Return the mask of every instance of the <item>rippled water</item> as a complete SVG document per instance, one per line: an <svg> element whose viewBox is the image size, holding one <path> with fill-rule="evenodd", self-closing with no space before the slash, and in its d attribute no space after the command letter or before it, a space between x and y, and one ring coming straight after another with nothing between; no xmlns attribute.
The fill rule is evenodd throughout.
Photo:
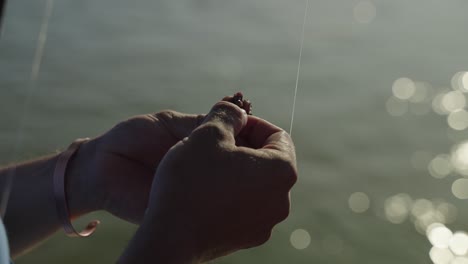
<svg viewBox="0 0 468 264"><path fill-rule="evenodd" d="M428 222L446 222L450 232L468 230L466 201L457 199L452 192L452 183L461 177L451 170L448 177L431 178L448 158L439 154L450 155L452 146L468 138L466 132L449 129L446 116L433 113L431 101L437 94L451 89L451 78L455 73L468 70L467 2L460 0L441 1L431 0L366 2L337 0L311 1L305 40L293 138L297 145L300 179L292 194L292 215L275 230L272 240L263 247L238 253L214 263L430 263L429 252L440 257L448 252L438 248L434 250L423 229ZM185 112L206 112L215 101L240 89L254 102L254 113L288 129L295 81L304 1L254 0L226 1L204 0L161 1L139 0L134 1L106 0L95 1L55 0L49 26L42 64L37 81L30 84L31 67L46 0L10 0L3 34L0 44L0 162L6 163L16 159L12 154L24 103L30 95L19 152L21 158L35 157L64 147L74 138L97 135L127 116L170 108ZM86 240L70 240L59 234L29 254L18 259L16 263L113 263L136 228L100 213L104 221L97 234ZM431 96L418 103L394 100L392 87L395 81L404 77L430 88ZM430 239L441 242L431 233ZM441 158L434 163L428 163L436 157Z"/></svg>

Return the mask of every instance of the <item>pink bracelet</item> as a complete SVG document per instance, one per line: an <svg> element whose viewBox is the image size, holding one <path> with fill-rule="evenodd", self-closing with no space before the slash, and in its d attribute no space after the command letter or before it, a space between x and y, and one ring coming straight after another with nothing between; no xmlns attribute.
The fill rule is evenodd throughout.
<svg viewBox="0 0 468 264"><path fill-rule="evenodd" d="M65 189L65 175L67 167L69 161L74 155L79 148L81 144L90 140L89 138L75 140L68 148L68 149L59 155L57 163L55 169L53 177L53 183L54 195L56 203L57 213L59 218L62 223L65 232L67 236L72 237L86 237L91 235L95 230L100 221L96 220L89 223L83 231L79 232L76 231L71 223L69 213L66 194Z"/></svg>

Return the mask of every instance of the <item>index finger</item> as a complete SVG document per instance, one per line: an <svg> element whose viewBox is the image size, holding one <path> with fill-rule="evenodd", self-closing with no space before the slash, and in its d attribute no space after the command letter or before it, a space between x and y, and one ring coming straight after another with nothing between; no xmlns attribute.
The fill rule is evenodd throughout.
<svg viewBox="0 0 468 264"><path fill-rule="evenodd" d="M247 147L239 147L238 149L241 153L246 154L245 157L249 162L245 164L251 164L253 168L247 166L247 171L255 171L259 172L257 177L253 177L252 180L257 180L262 182L263 186L266 184L279 187L289 191L297 179L297 166L295 149L294 144L289 134L282 129L264 120L257 117L249 116L247 124L240 134L253 148ZM260 168L268 168L266 173L258 169ZM251 163L252 159L255 162Z"/></svg>
<svg viewBox="0 0 468 264"><path fill-rule="evenodd" d="M274 152L278 152L291 158L291 159L295 164L296 158L295 149L294 144L289 134L283 130L280 131L275 133L270 136L265 140L264 145L262 148L263 150L267 151L269 150Z"/></svg>
<svg viewBox="0 0 468 264"><path fill-rule="evenodd" d="M290 154L295 154L294 145L291 138L288 133L279 127L263 119L253 116L248 116L248 120L246 126L242 130L239 135L247 141L253 148L260 149L269 149L276 150Z"/></svg>

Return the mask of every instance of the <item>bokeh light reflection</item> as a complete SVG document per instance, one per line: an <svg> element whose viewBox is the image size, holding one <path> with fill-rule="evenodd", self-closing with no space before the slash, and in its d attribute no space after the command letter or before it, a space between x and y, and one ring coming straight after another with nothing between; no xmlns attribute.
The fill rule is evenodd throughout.
<svg viewBox="0 0 468 264"><path fill-rule="evenodd" d="M468 141L465 141L456 146L452 152L451 159L452 165L459 174L466 176L468 176Z"/></svg>
<svg viewBox="0 0 468 264"><path fill-rule="evenodd" d="M447 121L450 127L455 130L463 130L467 128L468 128L468 112L464 110L457 110L450 113L447 119Z"/></svg>
<svg viewBox="0 0 468 264"><path fill-rule="evenodd" d="M430 210L414 219L414 223L416 230L417 231L421 234L426 234L427 232L428 227L435 223L441 222L445 222L445 217L441 212L434 210Z"/></svg>
<svg viewBox="0 0 468 264"><path fill-rule="evenodd" d="M393 95L397 98L403 100L407 100L409 99L415 94L416 90L416 86L414 82L410 79L405 77L397 79L394 83L392 87Z"/></svg>
<svg viewBox="0 0 468 264"><path fill-rule="evenodd" d="M450 264L468 264L468 258L466 257L457 257L451 261Z"/></svg>
<svg viewBox="0 0 468 264"><path fill-rule="evenodd" d="M464 232L456 232L451 238L449 242L449 247L452 252L457 255L461 256L465 255L468 251L468 235Z"/></svg>
<svg viewBox="0 0 468 264"><path fill-rule="evenodd" d="M432 95L434 92L432 86L428 83L420 81L414 81L407 77L403 77L394 81L392 88L392 92L393 96L387 100L386 107L389 114L393 116L400 116L404 115L408 111L415 115L425 115L429 113L431 109L431 105Z"/></svg>
<svg viewBox="0 0 468 264"><path fill-rule="evenodd" d="M417 199L414 203L411 211L412 215L416 218L418 218L422 216L433 209L433 207L432 202L426 199Z"/></svg>
<svg viewBox="0 0 468 264"><path fill-rule="evenodd" d="M368 196L365 193L361 192L356 192L352 194L351 194L348 200L348 203L351 210L356 213L362 213L368 210L370 205L370 200Z"/></svg>
<svg viewBox="0 0 468 264"><path fill-rule="evenodd" d="M429 94L429 85L423 82L414 82L414 91L412 95L409 99L409 101L415 103L419 103L424 102L427 98Z"/></svg>
<svg viewBox="0 0 468 264"><path fill-rule="evenodd" d="M463 109L466 105L466 100L465 96L462 92L458 91L453 91L446 93L443 97L441 103L444 108L449 112L451 112Z"/></svg>
<svg viewBox="0 0 468 264"><path fill-rule="evenodd" d="M452 231L445 226L445 225L438 223L434 223L427 228L427 236L430 242L434 247L443 248L448 248L453 235Z"/></svg>
<svg viewBox="0 0 468 264"><path fill-rule="evenodd" d="M456 218L457 220L458 211L457 207L452 204L446 202L442 202L436 206L436 210L442 214L443 216L444 214L445 222L445 223L449 224L455 222Z"/></svg>
<svg viewBox="0 0 468 264"><path fill-rule="evenodd" d="M439 154L441 155L437 155L434 159L432 159L428 166L428 169L431 175L432 176L439 179L444 178L450 174L452 170L451 162L450 160L450 156L445 154Z"/></svg>
<svg viewBox="0 0 468 264"><path fill-rule="evenodd" d="M434 264L450 264L454 257L453 253L448 249L444 248L432 247L429 253L429 255Z"/></svg>
<svg viewBox="0 0 468 264"><path fill-rule="evenodd" d="M461 83L462 85L461 90L465 92L468 92L468 72L464 72L464 73L461 79Z"/></svg>
<svg viewBox="0 0 468 264"><path fill-rule="evenodd" d="M311 239L310 235L307 230L301 229L297 229L291 233L290 240L292 246L297 249L300 250L306 249L310 244L311 243Z"/></svg>
<svg viewBox="0 0 468 264"><path fill-rule="evenodd" d="M387 198L384 205L385 215L389 222L396 224L403 223L407 218L411 210L412 204L412 200L410 196L406 194L399 194L394 196Z"/></svg>
<svg viewBox="0 0 468 264"><path fill-rule="evenodd" d="M387 100L386 105L388 113L393 116L401 116L409 111L415 115L427 113L427 108L431 107L435 113L446 117L449 135L457 133L458 138L448 137L455 143L449 154L442 154L434 155L427 151L415 151L411 156L410 161L413 168L421 170L426 168L432 177L439 179L445 178L450 175L467 177L455 179L450 190L457 199L468 199L468 139L462 131L468 129L468 115L466 93L468 93L468 71L462 71L455 74L451 79L452 90L440 87L435 89L429 84L423 82L415 81L405 77L397 79L392 86L392 96ZM384 211L386 219L391 223L398 224L405 222L408 218L412 221L417 232L427 236L427 240L433 245L428 254L434 264L468 264L468 234L463 231L453 231L445 225L456 222L458 211L456 206L441 199L426 199L422 198L413 200L408 194L398 194L387 198L384 203Z"/></svg>
<svg viewBox="0 0 468 264"><path fill-rule="evenodd" d="M468 179L463 179L458 179L453 182L452 187L452 192L454 196L460 199L468 199Z"/></svg>
<svg viewBox="0 0 468 264"><path fill-rule="evenodd" d="M458 72L453 76L451 81L452 87L454 90L458 90L464 92L468 92L468 72L464 71L460 71L462 72Z"/></svg>
<svg viewBox="0 0 468 264"><path fill-rule="evenodd" d="M440 115L446 115L450 113L451 112L447 109L445 107L442 102L446 94L447 93L442 92L440 93L439 93L435 96L434 97L432 101L432 107L434 112Z"/></svg>

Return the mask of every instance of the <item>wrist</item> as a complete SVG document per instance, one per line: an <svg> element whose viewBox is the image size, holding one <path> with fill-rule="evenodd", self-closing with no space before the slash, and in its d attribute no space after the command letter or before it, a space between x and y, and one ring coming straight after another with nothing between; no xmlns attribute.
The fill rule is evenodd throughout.
<svg viewBox="0 0 468 264"><path fill-rule="evenodd" d="M148 216L148 213L130 243L118 262L119 264L134 263L143 263L149 259L156 263L177 264L194 264L201 263L200 258L201 255L197 249L197 242L186 232L184 230L185 225L178 226L173 222L169 225L164 223L157 218Z"/></svg>
<svg viewBox="0 0 468 264"><path fill-rule="evenodd" d="M98 197L98 193L93 183L95 178L94 160L96 145L95 139L82 143L81 145L69 162L65 176L65 188L67 200L71 218L75 218L80 216L100 209L100 205Z"/></svg>

